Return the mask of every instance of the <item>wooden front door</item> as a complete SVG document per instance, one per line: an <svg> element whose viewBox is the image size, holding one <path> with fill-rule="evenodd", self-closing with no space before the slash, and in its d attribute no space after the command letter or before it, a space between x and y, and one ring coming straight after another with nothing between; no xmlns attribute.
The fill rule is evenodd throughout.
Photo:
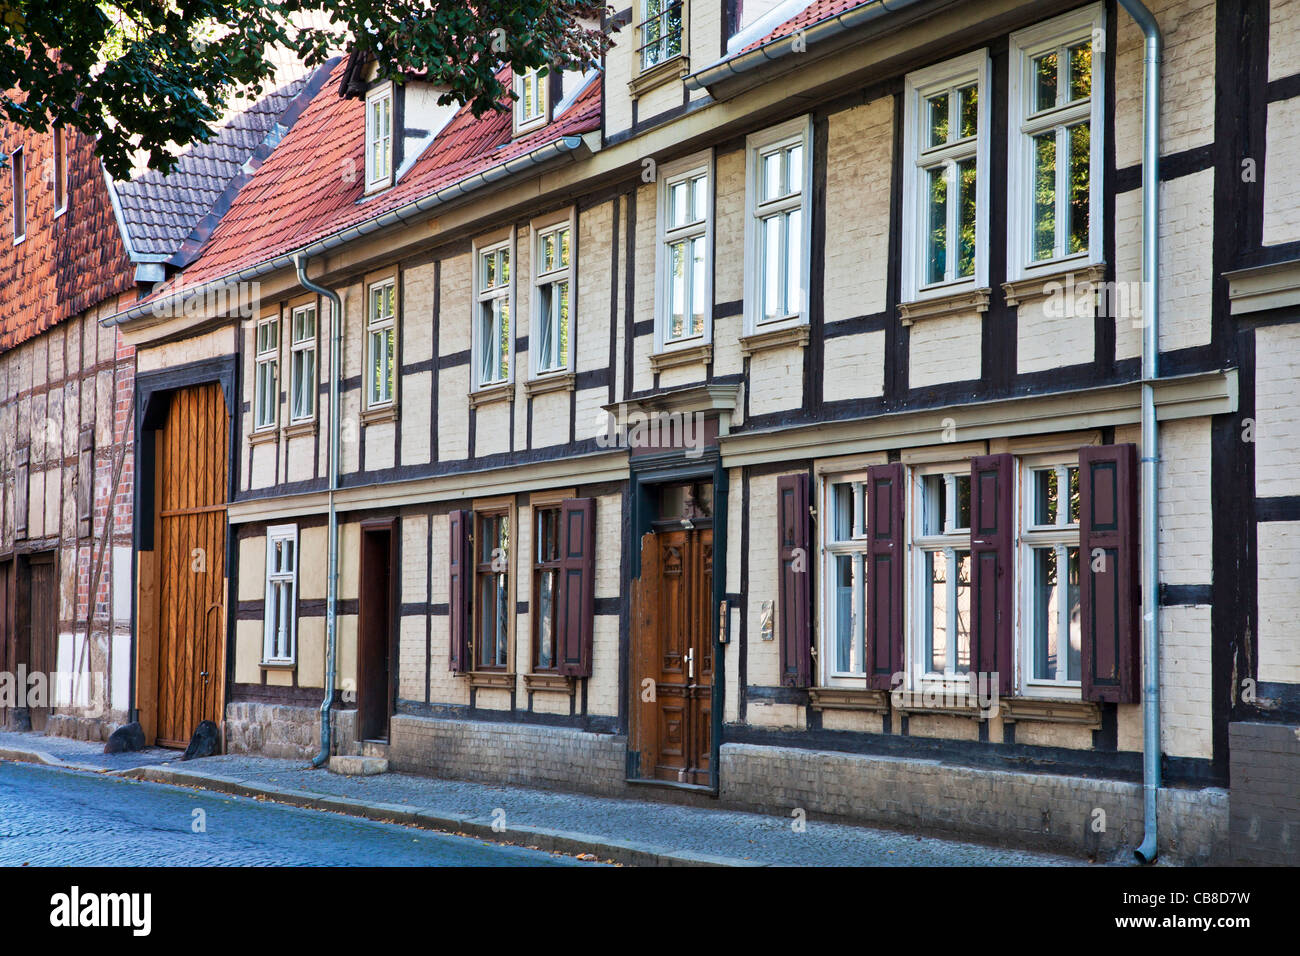
<svg viewBox="0 0 1300 956"><path fill-rule="evenodd" d="M214 383L180 389L172 395L165 424L157 438L158 651L157 742L161 746L185 747L200 722L207 719L221 725L224 696L228 418L221 386Z"/></svg>
<svg viewBox="0 0 1300 956"><path fill-rule="evenodd" d="M35 701L29 701L28 707L32 729L38 731L45 730L56 686L57 592L56 564L53 552L27 557L27 613L26 628L27 644L25 656L27 675L44 674L44 698L37 707Z"/></svg>
<svg viewBox="0 0 1300 956"><path fill-rule="evenodd" d="M655 531L643 537L641 574L633 589L636 653L639 673L633 689L639 706L636 733L641 777L697 785L710 785L713 651L710 629L711 620L713 529Z"/></svg>
<svg viewBox="0 0 1300 956"><path fill-rule="evenodd" d="M363 740L388 740L393 697L391 678L391 652L395 613L394 562L393 547L395 540L392 522L373 526L363 525L360 561L358 667L358 737Z"/></svg>

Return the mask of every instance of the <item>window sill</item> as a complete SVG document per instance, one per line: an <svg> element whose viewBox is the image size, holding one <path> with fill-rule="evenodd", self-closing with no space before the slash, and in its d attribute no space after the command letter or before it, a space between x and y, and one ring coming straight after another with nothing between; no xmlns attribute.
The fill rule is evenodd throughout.
<svg viewBox="0 0 1300 956"><path fill-rule="evenodd" d="M516 138L524 136L536 131L548 125L551 121L548 111L543 113L540 117L530 119L525 122L518 122L517 117L513 130L513 137Z"/></svg>
<svg viewBox="0 0 1300 956"><path fill-rule="evenodd" d="M551 392L570 390L575 387L576 375L572 372L564 373L544 373L538 377L527 380L524 384L525 394L530 397Z"/></svg>
<svg viewBox="0 0 1300 956"><path fill-rule="evenodd" d="M808 689L811 705L816 710L845 710L871 712L883 714L889 711L889 691L842 687L816 687Z"/></svg>
<svg viewBox="0 0 1300 956"><path fill-rule="evenodd" d="M649 359L652 372L658 372L671 368L695 364L712 364L712 343L706 343L698 345L670 349L650 355Z"/></svg>
<svg viewBox="0 0 1300 956"><path fill-rule="evenodd" d="M366 426L391 422L395 422L398 418L398 406L394 403L388 405L364 409L360 416L361 424Z"/></svg>
<svg viewBox="0 0 1300 956"><path fill-rule="evenodd" d="M273 427L269 427L253 431L250 435L248 441L250 445L256 445L277 442L279 435L279 430Z"/></svg>
<svg viewBox="0 0 1300 956"><path fill-rule="evenodd" d="M759 331L740 337L741 357L748 357L761 351L792 346L803 348L808 345L810 338L809 326L804 323Z"/></svg>
<svg viewBox="0 0 1300 956"><path fill-rule="evenodd" d="M976 702L966 703L927 703L925 691L896 691L891 693L891 701L894 709L900 713L907 714L954 716L976 719L984 719L987 713ZM948 686L944 691L938 691L940 697L949 696L959 692ZM999 698L998 703L999 707L1005 706L1005 701ZM1000 709L990 716L997 716L1001 714Z"/></svg>
<svg viewBox="0 0 1300 956"><path fill-rule="evenodd" d="M469 683L472 688L487 689L513 690L515 686L515 674L503 671L472 671L468 673Z"/></svg>
<svg viewBox="0 0 1300 956"><path fill-rule="evenodd" d="M490 386L469 393L469 408L477 408L481 406L503 401L508 402L513 400L514 394L514 382L508 382Z"/></svg>
<svg viewBox="0 0 1300 956"><path fill-rule="evenodd" d="M1006 297L1006 303L1009 307L1032 303L1053 295L1058 290L1049 290L1047 286L1052 285L1063 286L1066 279L1072 276L1075 285L1085 282L1096 283L1104 279L1106 266L1103 262L1089 265L1067 265L1046 274L1033 276L1003 283L1002 288Z"/></svg>
<svg viewBox="0 0 1300 956"><path fill-rule="evenodd" d="M282 429L283 435L287 438L291 438L305 436L314 436L317 432L317 422L313 419L294 423L287 425Z"/></svg>
<svg viewBox="0 0 1300 956"><path fill-rule="evenodd" d="M1095 702L1054 698L1017 697L999 700L1000 714L1006 722L1025 721L1072 724L1095 730L1101 727L1100 705Z"/></svg>
<svg viewBox="0 0 1300 956"><path fill-rule="evenodd" d="M258 666L263 670L269 670L286 671L296 669L296 661L261 661Z"/></svg>
<svg viewBox="0 0 1300 956"><path fill-rule="evenodd" d="M685 77L689 72L689 59L684 55L680 55L643 71L628 83L629 91L634 98L654 89Z"/></svg>
<svg viewBox="0 0 1300 956"><path fill-rule="evenodd" d="M898 307L901 325L909 326L921 320L973 313L987 313L991 288L963 289L963 290L945 295L902 303Z"/></svg>
<svg viewBox="0 0 1300 956"><path fill-rule="evenodd" d="M571 696L575 693L576 679L571 677L552 673L532 673L523 675L526 689L533 692L549 692L565 694Z"/></svg>

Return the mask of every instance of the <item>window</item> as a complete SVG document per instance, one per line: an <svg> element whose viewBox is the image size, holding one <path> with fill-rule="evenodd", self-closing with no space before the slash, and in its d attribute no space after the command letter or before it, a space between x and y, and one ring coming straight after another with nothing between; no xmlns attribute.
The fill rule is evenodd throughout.
<svg viewBox="0 0 1300 956"><path fill-rule="evenodd" d="M392 119L393 109L392 86L386 85L368 94L366 102L366 191L390 185L392 178Z"/></svg>
<svg viewBox="0 0 1300 956"><path fill-rule="evenodd" d="M808 214L805 201L811 190L809 155L809 120L805 117L748 138L748 200L751 212L747 225L749 266L746 270L747 324L749 331L788 320L798 322L807 319L806 279L809 260Z"/></svg>
<svg viewBox="0 0 1300 956"><path fill-rule="evenodd" d="M1024 475L1021 545L1022 620L1024 685L1027 691L1050 689L1048 685L1078 685L1081 677L1080 542L1079 520L1080 494L1078 465L1073 463L1055 463L1040 467L1025 467Z"/></svg>
<svg viewBox="0 0 1300 956"><path fill-rule="evenodd" d="M711 241L711 154L689 158L662 171L659 194L659 270L657 340L658 350L685 342L704 343L711 337Z"/></svg>
<svg viewBox="0 0 1300 956"><path fill-rule="evenodd" d="M540 374L565 370L569 367L570 350L572 225L567 221L538 232L535 254L537 294L535 298L534 333L535 372Z"/></svg>
<svg viewBox="0 0 1300 956"><path fill-rule="evenodd" d="M478 669L507 669L509 662L509 621L512 610L509 589L509 515L507 511L476 514L474 612L476 624L475 658Z"/></svg>
<svg viewBox="0 0 1300 956"><path fill-rule="evenodd" d="M12 184L13 224L14 243L20 242L25 238L26 226L26 191L25 156L22 147L17 147L10 156Z"/></svg>
<svg viewBox="0 0 1300 956"><path fill-rule="evenodd" d="M511 369L512 325L511 239L477 250L477 313L474 332L477 355L477 388L509 383Z"/></svg>
<svg viewBox="0 0 1300 956"><path fill-rule="evenodd" d="M368 291L367 334L367 350L368 358L366 380L367 407L373 408L392 404L394 399L396 374L395 305L395 279L389 278L370 285Z"/></svg>
<svg viewBox="0 0 1300 956"><path fill-rule="evenodd" d="M865 564L869 543L866 532L866 475L840 476L825 483L824 559L826 588L823 639L826 678L864 676L866 607Z"/></svg>
<svg viewBox="0 0 1300 956"><path fill-rule="evenodd" d="M1010 266L1015 278L1035 267L1069 260L1100 261L1101 229L1102 109L1104 58L1095 38L1105 35L1103 6L1097 4L1011 36L1011 73L1010 172L1013 207L1009 212Z"/></svg>
<svg viewBox="0 0 1300 956"><path fill-rule="evenodd" d="M908 300L952 292L961 287L987 286L986 250L988 194L989 112L987 96L989 67L987 52L982 50L913 74L906 78L904 148L908 159L904 171L904 296Z"/></svg>
<svg viewBox="0 0 1300 956"><path fill-rule="evenodd" d="M913 566L916 648L918 666L911 669L918 676L943 679L966 674L970 671L970 648L971 578L970 545L971 493L969 472L927 471L916 476L914 487L913 532Z"/></svg>
<svg viewBox="0 0 1300 956"><path fill-rule="evenodd" d="M314 415L317 384L316 360L317 310L314 304L293 309L291 316L291 421L302 421L311 419Z"/></svg>
<svg viewBox="0 0 1300 956"><path fill-rule="evenodd" d="M278 386L278 362L280 342L279 316L262 320L256 325L254 420L254 429L259 430L275 427L279 403Z"/></svg>
<svg viewBox="0 0 1300 956"><path fill-rule="evenodd" d="M67 211L68 200L67 193L67 170L66 137L64 128L56 123L53 128L53 180L52 185L55 196L55 217Z"/></svg>
<svg viewBox="0 0 1300 956"><path fill-rule="evenodd" d="M683 0L642 0L641 46L640 53L642 71L646 71L683 54Z"/></svg>
<svg viewBox="0 0 1300 956"><path fill-rule="evenodd" d="M266 584L264 615L264 640L263 663L293 663L296 658L296 599L298 534L296 525L272 526L267 529Z"/></svg>
<svg viewBox="0 0 1300 956"><path fill-rule="evenodd" d="M547 671L557 669L558 597L560 579L560 535L561 507L539 507L535 511L535 545L533 593L534 599L533 671Z"/></svg>
<svg viewBox="0 0 1300 956"><path fill-rule="evenodd" d="M538 69L530 69L515 77L515 129L516 133L541 125L547 120L550 78L549 72L543 76Z"/></svg>

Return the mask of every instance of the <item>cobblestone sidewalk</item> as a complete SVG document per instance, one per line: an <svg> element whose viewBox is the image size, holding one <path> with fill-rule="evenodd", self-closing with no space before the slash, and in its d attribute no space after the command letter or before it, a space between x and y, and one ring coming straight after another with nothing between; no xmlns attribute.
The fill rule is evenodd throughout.
<svg viewBox="0 0 1300 956"><path fill-rule="evenodd" d="M142 768L142 754L132 754L131 769L114 771L128 777L258 797L289 804L450 831L571 853L589 852L621 862L642 865L945 866L1074 866L1087 864L1075 858L812 820L798 830L794 819L742 812L436 779L401 773L352 778L306 768L305 762L248 756L220 756L178 763L173 751L154 751L172 761ZM85 764L95 755L76 756L75 740L51 745L54 739L32 734L0 734L0 756L8 756L24 748L54 752L70 767Z"/></svg>

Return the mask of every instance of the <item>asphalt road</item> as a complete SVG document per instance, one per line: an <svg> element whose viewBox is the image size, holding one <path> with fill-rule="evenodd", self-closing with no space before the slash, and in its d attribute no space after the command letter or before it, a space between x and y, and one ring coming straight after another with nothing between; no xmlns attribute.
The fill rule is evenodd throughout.
<svg viewBox="0 0 1300 956"><path fill-rule="evenodd" d="M41 865L106 866L211 866L234 865L342 866L508 866L583 865L579 861L536 850L487 843L474 839L219 794L19 763L0 762L0 866Z"/></svg>

